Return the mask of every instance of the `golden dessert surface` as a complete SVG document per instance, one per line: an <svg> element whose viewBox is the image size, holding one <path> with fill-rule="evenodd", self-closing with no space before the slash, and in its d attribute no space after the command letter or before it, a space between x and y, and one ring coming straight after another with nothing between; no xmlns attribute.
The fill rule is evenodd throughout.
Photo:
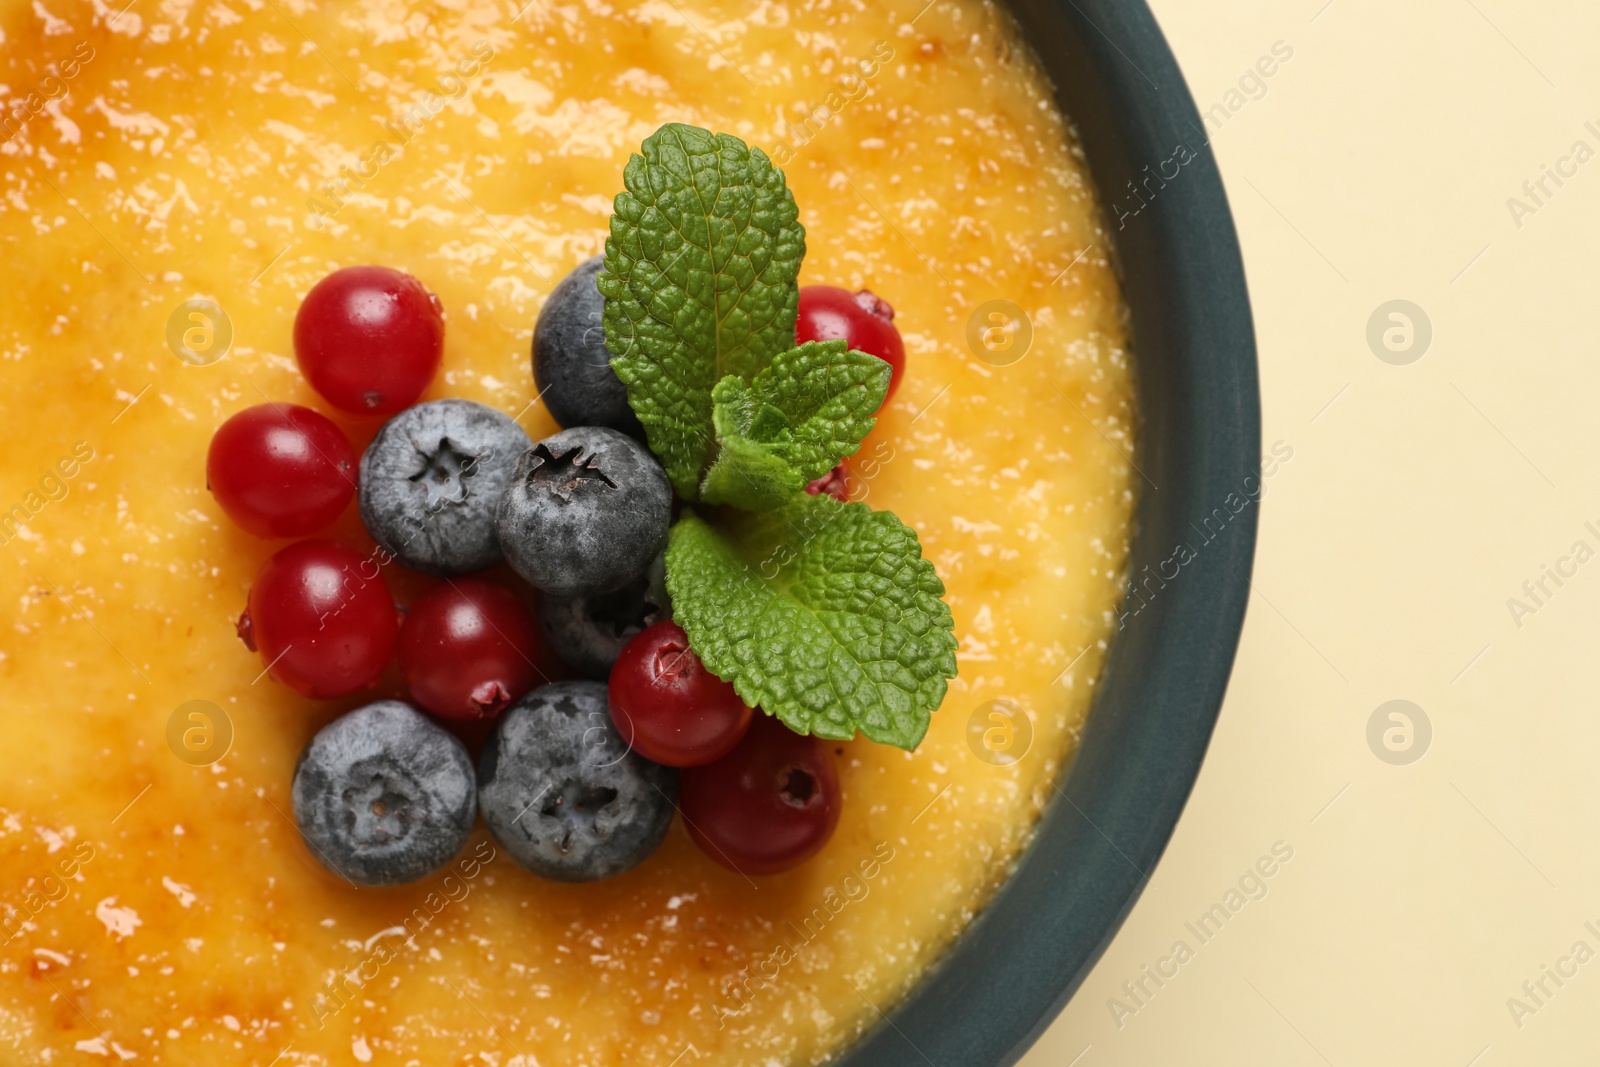
<svg viewBox="0 0 1600 1067"><path fill-rule="evenodd" d="M1119 297L1086 173L1041 76L993 7L968 0L892 3L486 3L98 0L4 6L0 68L5 97L0 314L0 612L0 1061L249 1064L589 1065L812 1064L835 1055L911 987L1005 877L1075 743L1114 623L1133 498L1133 393ZM314 704L273 683L233 634L253 574L277 547L236 530L204 487L209 436L233 412L271 398L327 410L295 368L290 329L299 300L330 269L373 262L415 273L447 308L445 365L427 396L468 396L515 416L536 439L552 431L528 371L530 331L546 293L576 264L599 251L627 155L666 120L726 130L768 150L784 166L809 233L802 282L870 288L893 305L909 351L906 380L855 463L856 494L912 524L950 592L961 673L915 754L860 741L837 746L846 804L838 833L818 859L787 875L750 880L705 861L678 825L657 855L621 879L582 887L544 882L516 868L480 827L452 873L395 889L353 889L310 857L291 819L288 783L297 754L317 728L361 700ZM232 326L229 351L206 366L184 363L167 344L174 311L195 297L216 301ZM220 762L192 767L168 743L173 711L196 699L223 709L234 735ZM1020 761L980 760L984 730L1005 726L973 712L1000 698L1024 710L1034 737ZM1005 320L971 319L989 301L1011 301L1030 316L1032 348L1007 366ZM370 548L352 507L333 530L344 543ZM376 426L339 417L359 449ZM391 575L402 603L421 584Z"/></svg>

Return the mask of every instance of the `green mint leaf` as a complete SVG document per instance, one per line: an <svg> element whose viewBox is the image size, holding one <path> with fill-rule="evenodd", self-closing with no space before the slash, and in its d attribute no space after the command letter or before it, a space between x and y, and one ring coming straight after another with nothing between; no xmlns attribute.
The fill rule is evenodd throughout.
<svg viewBox="0 0 1600 1067"><path fill-rule="evenodd" d="M797 488L828 473L843 458L854 453L875 424L875 413L885 400L892 368L879 358L848 348L844 340L805 343L778 356L747 385L737 376L727 376L713 389L714 426L722 448L700 491L703 500L755 510L776 507L794 494L777 495L783 485L798 483Z"/></svg>
<svg viewBox="0 0 1600 1067"><path fill-rule="evenodd" d="M726 374L749 380L794 344L798 273L805 250L805 233L783 174L765 154L734 137L680 124L667 124L648 138L624 169L625 191L616 196L599 288L605 299L603 325L614 368L628 390L630 404L646 429L649 442L681 497L696 499L704 470L715 458L711 390Z"/></svg>
<svg viewBox="0 0 1600 1067"><path fill-rule="evenodd" d="M688 510L672 529L665 562L675 615L707 669L732 684L746 702L776 716L794 730L830 739L849 739L859 732L874 741L912 749L921 741L956 669L953 622L940 579L922 555L916 534L890 513L803 493L773 512L738 512L715 528Z"/></svg>

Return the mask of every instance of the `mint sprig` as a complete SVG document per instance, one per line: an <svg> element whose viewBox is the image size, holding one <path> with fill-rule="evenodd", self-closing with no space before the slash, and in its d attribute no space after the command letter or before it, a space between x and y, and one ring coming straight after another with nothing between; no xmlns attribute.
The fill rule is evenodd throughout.
<svg viewBox="0 0 1600 1067"><path fill-rule="evenodd" d="M806 236L783 175L762 152L729 135L671 123L650 136L624 169L625 191L616 196L599 288L605 299L603 324L614 367L675 489L684 500L723 506L710 522L688 509L671 531L665 566L676 617L708 670L734 685L741 697L800 732L836 740L857 736L910 749L920 742L956 671L953 619L940 581L913 531L892 514L802 491L855 451L874 426L891 378L889 364L837 341L794 344L799 272Z"/></svg>
<svg viewBox="0 0 1600 1067"><path fill-rule="evenodd" d="M795 731L830 739L852 739L858 731L873 741L911 749L920 742L956 668L952 618L939 577L921 554L917 534L890 513L803 493L775 511L739 513L714 528L689 510L673 528L666 557L668 589L673 598L674 615L708 670L732 684L744 701L778 717Z"/></svg>
<svg viewBox="0 0 1600 1067"><path fill-rule="evenodd" d="M680 497L697 499L703 473L716 454L711 389L728 374L749 381L778 355L794 347L798 273L805 249L805 233L784 177L765 154L734 137L680 124L668 124L649 137L624 168L625 191L616 196L599 288L605 299L603 326L617 375L628 388L630 402Z"/></svg>
<svg viewBox="0 0 1600 1067"><path fill-rule="evenodd" d="M826 474L842 459L855 452L876 423L875 414L882 403L892 374L889 365L879 358L851 349L841 340L806 343L774 358L748 385L735 375L723 378L712 391L714 426L721 448L702 485L700 497L708 503L722 503L753 510L778 507L811 481Z"/></svg>

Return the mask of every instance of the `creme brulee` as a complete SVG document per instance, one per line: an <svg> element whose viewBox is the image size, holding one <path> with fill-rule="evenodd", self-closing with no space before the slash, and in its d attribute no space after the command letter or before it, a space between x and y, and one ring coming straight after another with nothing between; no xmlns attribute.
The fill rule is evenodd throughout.
<svg viewBox="0 0 1600 1067"><path fill-rule="evenodd" d="M0 212L0 419L7 457L0 473L0 708L0 1061L193 1064L645 1065L817 1063L837 1053L910 989L1005 878L1076 742L1116 619L1133 497L1133 385L1108 242L1081 156L1041 74L994 6L970 0L858 5L687 0L574 4L143 0L85 3L5 4L1 25L5 190ZM447 312L444 368L426 396L467 396L514 416L536 440L556 428L536 399L528 362L531 330L545 295L573 266L599 251L627 155L667 120L727 131L767 150L786 171L808 233L802 282L870 288L892 304L909 353L906 380L851 467L855 494L915 527L954 608L960 673L914 754L861 741L837 746L845 803L840 829L820 856L789 874L749 881L704 859L679 825L644 865L608 883L557 885L517 869L481 827L451 869L401 889L354 889L310 856L290 816L289 786L296 755L319 726L368 698L314 704L270 680L233 631L255 571L276 548L229 523L203 484L207 441L226 416L270 397L333 412L306 385L294 362L290 325L303 294L332 268L370 262L411 272L439 295ZM232 743L219 763L179 759L192 719L169 720L189 700L222 708ZM364 551L371 547L351 507L331 535ZM214 300L228 319L189 318L189 299ZM377 425L336 416L360 449ZM988 710L996 699L1022 711L1024 728ZM425 583L389 575L402 604Z"/></svg>

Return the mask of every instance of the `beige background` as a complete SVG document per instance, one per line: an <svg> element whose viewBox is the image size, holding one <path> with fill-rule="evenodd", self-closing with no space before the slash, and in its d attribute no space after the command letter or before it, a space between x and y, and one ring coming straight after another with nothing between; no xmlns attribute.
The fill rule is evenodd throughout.
<svg viewBox="0 0 1600 1067"><path fill-rule="evenodd" d="M1295 53L1213 138L1241 236L1260 342L1265 442L1287 441L1295 456L1268 485L1252 596L1237 667L1205 768L1151 887L1072 1003L1023 1063L1028 1067L1176 1064L1487 1066L1593 1063L1600 1048L1600 961L1571 958L1576 941L1600 953L1600 868L1599 725L1600 562L1588 561L1537 606L1520 589L1583 541L1600 551L1600 488L1593 472L1600 435L1594 246L1600 219L1600 159L1586 163L1539 207L1520 190L1582 141L1600 152L1600 68L1600 8L1591 3L1494 0L1153 0L1201 110L1218 102L1279 39ZM1369 315L1394 297L1418 303L1435 330L1426 356L1407 367L1380 362L1364 339ZM1368 717L1391 698L1416 702L1434 727L1426 756L1407 767L1380 762L1365 740ZM1281 839L1295 854L1207 945L1185 930ZM1196 953L1119 1028L1107 1002L1183 939ZM1558 964L1575 975L1532 1001L1520 987ZM1516 195L1536 211L1516 223L1506 201ZM1515 621L1506 601L1514 595L1538 610ZM1533 1011L1515 1019L1506 1001L1516 995Z"/></svg>

